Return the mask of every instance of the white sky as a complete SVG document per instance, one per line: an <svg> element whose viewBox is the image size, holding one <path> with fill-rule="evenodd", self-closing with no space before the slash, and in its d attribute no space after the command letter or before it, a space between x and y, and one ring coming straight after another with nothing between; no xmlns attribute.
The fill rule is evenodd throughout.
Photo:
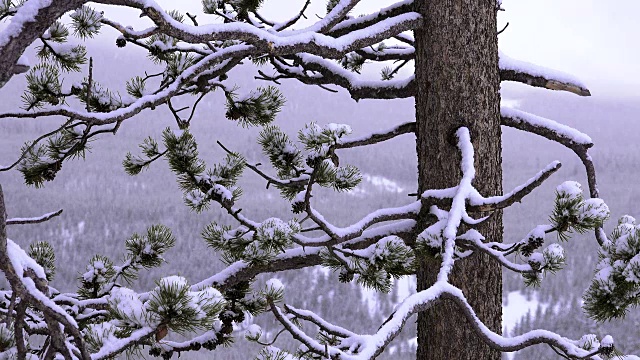
<svg viewBox="0 0 640 360"><path fill-rule="evenodd" d="M501 49L512 57L563 70L578 76L588 84L594 96L621 95L640 96L640 22L638 18L640 11L640 0L628 0L604 1L598 0L503 0L503 7L507 10L499 15L501 23L508 21L510 26L499 38Z"/></svg>
<svg viewBox="0 0 640 360"><path fill-rule="evenodd" d="M501 50L511 57L568 72L577 76L587 83L595 96L640 96L640 21L638 17L640 13L640 0L620 0L612 1L590 0L503 0L504 11L499 14L500 29L508 20L510 26L499 38ZM262 10L265 16L287 18L301 7L305 0L267 0ZM176 8L199 13L201 8L199 0L174 1L170 0L156 0L168 9ZM393 0L364 0L355 8L354 13L368 13L393 3ZM324 14L325 0L312 0L312 6L306 13L311 21L317 14ZM114 17L121 22L127 22L119 11ZM128 21L136 21L138 13L134 11ZM108 17L113 11L107 11Z"/></svg>

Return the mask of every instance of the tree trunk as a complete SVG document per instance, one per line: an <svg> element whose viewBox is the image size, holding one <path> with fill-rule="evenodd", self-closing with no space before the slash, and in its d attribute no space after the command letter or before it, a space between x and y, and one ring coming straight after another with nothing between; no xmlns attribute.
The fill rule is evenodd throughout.
<svg viewBox="0 0 640 360"><path fill-rule="evenodd" d="M496 0L416 0L417 9L424 17L423 28L415 31L417 93L415 98L417 129L417 150L419 162L419 191L456 186L461 177L460 158L454 135L456 130L462 126L469 128L475 151L476 178L473 185L485 196L502 194L500 103L496 22ZM500 353L491 349L479 339L455 305L449 302L443 302L418 316L418 360L467 359L481 360L501 358ZM502 288L501 267L486 256L477 254L456 263L450 281L462 290L482 321L494 331L501 332L501 298ZM440 258L423 259L417 274L418 291L425 289L434 283L440 266ZM497 214L478 230L489 240L502 241L502 215ZM425 212L420 220L421 229L428 225L429 220Z"/></svg>

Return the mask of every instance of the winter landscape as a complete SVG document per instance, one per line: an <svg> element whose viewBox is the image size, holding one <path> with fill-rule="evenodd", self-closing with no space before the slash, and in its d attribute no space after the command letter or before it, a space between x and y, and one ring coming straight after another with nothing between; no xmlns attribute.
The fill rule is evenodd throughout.
<svg viewBox="0 0 640 360"><path fill-rule="evenodd" d="M597 21L611 33L627 28L635 3L605 11L590 2L559 5L545 29L531 29L535 17L557 5L551 1L491 4L498 23L463 16L470 9L486 9L490 1L442 2L450 26L496 26L501 53L495 53L500 99L490 94L480 101L464 91L482 92L485 76L468 75L475 87L452 86L441 99L430 86L429 116L446 118L458 99L494 103L475 120L459 119L452 132L434 137L450 149L425 160L415 145L432 140L421 123L419 78L420 50L418 28L437 36L420 11L434 10L429 1L248 1L95 1L2 1L1 53L20 60L0 61L0 180L8 222L0 227L0 359L101 359L114 357L212 359L440 359L437 339L475 339L445 358L476 359L603 359L639 355L640 230L633 225L640 201L637 81L631 50L614 57L623 41L587 30L579 35L567 25ZM499 143L501 193L482 182L494 175L485 144ZM439 182L428 182L418 171L431 161L454 170ZM486 281L487 292L458 284L461 269ZM424 73L429 85L467 70L450 73L435 66ZM47 12L49 21L38 34L28 35L35 19ZM527 58L548 50L535 47L546 38L552 57ZM482 116L498 118L496 140ZM48 221L26 224L59 210ZM503 241L489 238L503 227ZM20 35L33 40L15 45ZM478 305L482 298L499 306Z"/></svg>

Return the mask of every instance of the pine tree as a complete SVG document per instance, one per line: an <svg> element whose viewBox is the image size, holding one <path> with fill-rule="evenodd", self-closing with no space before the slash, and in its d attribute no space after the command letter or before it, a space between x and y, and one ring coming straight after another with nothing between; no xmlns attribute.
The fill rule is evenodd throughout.
<svg viewBox="0 0 640 360"><path fill-rule="evenodd" d="M593 232L601 247L601 263L585 298L585 310L598 321L619 318L640 302L640 228L632 217L623 217L609 239L602 229L610 210L598 196L594 166L587 150L593 145L589 137L564 125L513 109L500 108L499 82L510 81L587 96L590 92L577 80L498 54L496 16L502 4L493 0L444 1L404 0L365 16L351 14L359 0L333 0L326 2L326 12L319 20L304 15L315 1L307 0L291 19L280 23L264 17L261 10L269 3L261 0L202 0L202 15L164 9L152 1L102 0L94 3L134 8L154 24L143 31L120 23L81 1L6 1L0 3L0 17L11 21L0 37L0 85L25 72L24 110L0 115L4 118L63 117L57 128L20 148L17 162L0 170L20 170L27 185L41 187L54 180L66 160L87 156L90 143L106 132L116 134L121 124L143 111L168 109L177 125L145 140L137 153L128 153L122 165L132 177L165 158L183 194L185 205L197 213L219 205L237 225L231 226L214 222L202 229L202 238L229 267L193 285L176 274L163 277L144 293L130 289L141 271L160 266L176 240L168 226L150 225L145 234L132 234L124 244L122 260L116 261L98 254L89 260L75 293L61 294L48 284L55 275L55 253L47 242L34 243L27 252L6 237L6 226L45 221L61 214L57 211L38 218L8 219L0 190L0 266L11 287L0 298L0 356L23 358L107 359L125 352L136 355L146 346L149 355L167 358L186 352L234 345L238 327L257 314L268 313L301 345L296 349L274 348L272 335L254 324L246 327L246 339L265 345L259 359L372 359L384 352L414 314L418 314L418 360L451 358L498 359L500 354L546 343L562 357L603 359L617 354L612 337L588 334L574 341L541 329L508 339L500 335L501 267L522 274L525 286L536 286L548 275L562 269L566 255L560 244L576 233ZM409 133L416 134L419 178L415 200L403 207L378 209L347 228L334 225L313 205L318 186L342 193L355 189L362 179L359 169L340 160L340 154L354 147L369 146ZM518 242L503 243L501 210L523 199L561 167L557 161L544 168L523 185L504 195L501 185L501 126L513 127L565 145L583 160L588 177L588 195L577 182L567 181L557 187L554 207L547 224L536 226ZM388 293L394 279L417 273L419 291L400 303L373 335L360 335L347 328L350 324L333 324L314 312L284 303L286 287L275 277L260 286L255 281L260 274L318 266L332 269L336 279ZM272 123L287 101L276 86L286 78L333 91L333 85L345 89L354 100L415 97L417 120L359 138L352 138L350 125L303 123L297 135L288 134ZM201 158L192 126L200 100L217 92L226 99L225 117L243 127L260 127L258 141L270 169L250 162L233 143L218 143L227 155L214 165ZM106 28L116 31L115 46L144 48L150 61L163 70L139 75L122 84L127 93L107 88L93 76L93 62L83 44ZM291 203L291 218L271 217L260 221L244 215L236 203L243 194L238 182L245 171L255 172ZM250 61L263 84L251 90L234 87L231 70ZM384 62L379 81L364 80L358 74L371 63ZM38 64L31 66L22 55L30 44L37 44ZM416 74L400 80L401 69L413 61ZM64 82L74 73L83 79L68 86ZM177 107L188 99L190 107ZM187 338L176 342L176 334Z"/></svg>

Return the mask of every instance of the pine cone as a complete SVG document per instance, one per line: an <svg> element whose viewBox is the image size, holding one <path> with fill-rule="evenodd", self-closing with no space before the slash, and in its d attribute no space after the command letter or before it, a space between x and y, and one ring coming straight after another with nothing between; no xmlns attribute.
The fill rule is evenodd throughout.
<svg viewBox="0 0 640 360"><path fill-rule="evenodd" d="M156 330L155 336L155 340L158 341L159 341L166 337L168 333L168 329L169 330L166 324L160 324Z"/></svg>

